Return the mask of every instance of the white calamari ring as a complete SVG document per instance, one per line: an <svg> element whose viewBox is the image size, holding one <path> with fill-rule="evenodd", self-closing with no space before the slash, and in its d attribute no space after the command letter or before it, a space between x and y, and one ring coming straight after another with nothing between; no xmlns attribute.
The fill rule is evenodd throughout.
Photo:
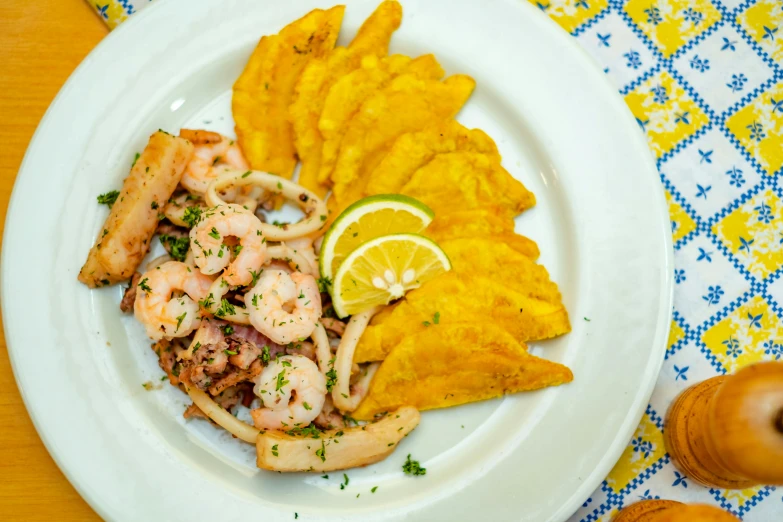
<svg viewBox="0 0 783 522"><path fill-rule="evenodd" d="M205 196L206 203L211 207L227 203L217 193L231 187L239 187L251 185L260 187L272 194L281 194L287 199L298 205L305 214L305 218L299 222L282 226L264 223L261 230L268 241L283 241L306 236L321 229L326 223L328 212L326 203L312 192L291 181L269 173L258 171L246 171L234 169L225 171L209 184Z"/></svg>

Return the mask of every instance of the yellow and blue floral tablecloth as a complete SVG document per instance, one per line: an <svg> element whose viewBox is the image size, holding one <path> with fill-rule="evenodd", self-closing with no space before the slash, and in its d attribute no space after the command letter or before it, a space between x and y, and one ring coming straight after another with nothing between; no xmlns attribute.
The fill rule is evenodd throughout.
<svg viewBox="0 0 783 522"><path fill-rule="evenodd" d="M757 361L783 360L783 133L783 2L776 0L530 0L576 38L611 79L631 109L655 156L669 206L675 250L675 302L667 354L657 386L639 427L615 468L571 520L576 521L607 521L623 506L647 497L716 504L750 522L783 522L783 490L764 486L737 492L700 487L676 471L665 451L662 434L663 418L674 396L688 385ZM151 0L106 0L90 2L110 27L114 27Z"/></svg>

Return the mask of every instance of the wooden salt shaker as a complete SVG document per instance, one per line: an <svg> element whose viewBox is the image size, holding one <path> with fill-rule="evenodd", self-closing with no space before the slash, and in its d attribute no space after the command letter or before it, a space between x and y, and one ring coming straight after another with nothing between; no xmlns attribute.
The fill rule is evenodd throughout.
<svg viewBox="0 0 783 522"><path fill-rule="evenodd" d="M738 519L731 514L716 507L702 504L683 504L679 502L667 500L645 500L629 505L613 517L612 522L738 522Z"/></svg>
<svg viewBox="0 0 783 522"><path fill-rule="evenodd" d="M758 485L783 485L783 362L764 362L745 367L733 375L714 377L684 390L674 401L667 412L664 430L665 446L675 466L694 481L708 487L732 489L743 489Z"/></svg>

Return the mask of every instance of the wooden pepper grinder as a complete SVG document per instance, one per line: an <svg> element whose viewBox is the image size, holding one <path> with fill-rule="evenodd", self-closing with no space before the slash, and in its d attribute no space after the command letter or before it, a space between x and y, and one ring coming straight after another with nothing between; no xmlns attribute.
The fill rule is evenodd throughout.
<svg viewBox="0 0 783 522"><path fill-rule="evenodd" d="M674 464L682 473L704 486L724 489L743 489L758 485L783 485L783 361L760 363L745 367L733 375L714 377L684 390L671 405L666 415L664 431L665 446Z"/></svg>
<svg viewBox="0 0 783 522"><path fill-rule="evenodd" d="M739 519L731 514L716 507L702 504L684 504L679 502L667 500L645 500L629 505L612 518L612 522L739 522Z"/></svg>

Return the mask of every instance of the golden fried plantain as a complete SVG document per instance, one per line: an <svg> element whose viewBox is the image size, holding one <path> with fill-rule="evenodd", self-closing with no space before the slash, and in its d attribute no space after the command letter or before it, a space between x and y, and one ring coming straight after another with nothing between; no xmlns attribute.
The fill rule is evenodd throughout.
<svg viewBox="0 0 783 522"><path fill-rule="evenodd" d="M318 8L285 27L276 35L263 37L252 54L244 70L233 86L232 111L236 126L237 139L253 169L265 171L288 178L293 174L296 164L292 125L289 120L289 107L294 94L294 87L302 71L310 61L326 55L333 47L338 35L344 11L344 6L337 6L325 11Z"/></svg>
<svg viewBox="0 0 783 522"><path fill-rule="evenodd" d="M432 327L436 324L448 324L467 321L480 322L491 322L508 331L516 339L521 342L546 339L567 333L570 329L567 311L562 305L526 296L478 273L465 275L454 272L449 272L411 291L396 305L391 313L383 314L383 318L371 322L359 341L354 357L355 363L383 360L395 346L407 336Z"/></svg>
<svg viewBox="0 0 783 522"><path fill-rule="evenodd" d="M323 140L318 127L319 120L327 94L336 81L346 74L358 68L364 57L378 58L386 55L392 34L400 25L403 10L397 1L387 1L382 3L360 28L355 38L347 48L336 48L327 55L310 61L305 67L296 83L294 95L289 110L289 115L293 128L295 149L302 164L298 183L324 197L326 188L318 184L317 179L320 168Z"/></svg>
<svg viewBox="0 0 783 522"><path fill-rule="evenodd" d="M523 295L562 306L560 291L555 283L551 281L546 268L536 263L529 257L516 251L509 246L491 237L485 238L467 238L442 241L439 245L449 257L454 272L468 278L474 274L479 274Z"/></svg>
<svg viewBox="0 0 783 522"><path fill-rule="evenodd" d="M470 96L475 86L475 81L467 75L454 75L442 82L423 79L414 74L402 74L394 79L384 88L376 92L365 101L347 125L335 167L331 175L334 184L333 194L339 205L346 206L363 195L366 176L380 161L397 138L404 133L419 130L438 121L454 117Z"/></svg>
<svg viewBox="0 0 783 522"><path fill-rule="evenodd" d="M526 348L501 328L491 323L457 323L433 326L415 335L409 335L395 347L376 373L367 395L351 417L362 420L371 419L375 414L394 410L404 405L412 406L420 410L442 408L499 397L508 394L564 384L573 381L573 374L566 366L530 355Z"/></svg>
<svg viewBox="0 0 783 522"><path fill-rule="evenodd" d="M436 215L434 219L425 232L427 236L438 242L454 239L479 238L488 238L506 244L513 249L534 260L538 258L540 252L536 243L527 237L514 233L515 225L514 220L508 216L508 213L499 207L492 206L468 210L460 210Z"/></svg>
<svg viewBox="0 0 783 522"><path fill-rule="evenodd" d="M500 161L500 156L494 141L480 129L467 129L455 120L449 119L431 126L421 131L404 134L397 139L387 154L376 168L370 172L366 187L366 195L398 193L418 169L430 162L437 154L461 151L470 151L484 153Z"/></svg>
<svg viewBox="0 0 783 522"><path fill-rule="evenodd" d="M382 60L363 59L361 68L343 77L331 88L325 101L319 125L320 132L324 139L320 171L318 177L320 183L328 183L337 161L341 143L347 129L347 124L359 110L363 102L380 89L384 87L395 77L401 74L412 74L423 79L440 80L445 72L432 54L421 56L411 61L408 56L394 55Z"/></svg>
<svg viewBox="0 0 783 522"><path fill-rule="evenodd" d="M535 196L525 188L523 184L511 176L500 164L495 157L485 154L473 152L455 152L436 155L433 160L417 171L399 192L420 200L434 210L436 214L447 213L453 209L469 210L491 206L498 207L506 211L508 216L512 217L535 205Z"/></svg>

